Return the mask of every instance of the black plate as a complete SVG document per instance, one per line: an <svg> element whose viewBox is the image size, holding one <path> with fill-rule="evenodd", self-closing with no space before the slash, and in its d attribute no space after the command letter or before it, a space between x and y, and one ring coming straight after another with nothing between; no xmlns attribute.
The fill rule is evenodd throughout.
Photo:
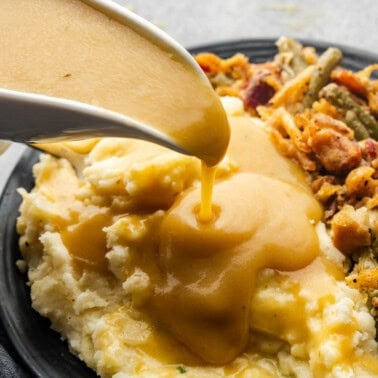
<svg viewBox="0 0 378 378"><path fill-rule="evenodd" d="M78 359L69 352L66 343L60 340L60 336L49 328L49 321L38 315L31 307L29 292L25 278L17 269L15 263L20 257L18 245L18 238L15 227L18 210L21 200L16 191L20 186L29 190L33 187L32 166L38 159L38 152L28 149L16 167L7 184L0 202L0 296L1 300L0 315L6 331L22 362L30 371L34 375L38 377L70 378L75 377L93 377L97 376ZM272 58L277 53L273 39L259 39L257 40L243 40L209 45L191 49L194 54L203 51L213 52L225 58L237 52L243 53L256 62L262 62ZM343 65L347 68L358 70L370 64L378 62L378 56L361 50L340 46L344 54ZM303 41L304 45L315 46L320 53L332 44L311 41Z"/></svg>

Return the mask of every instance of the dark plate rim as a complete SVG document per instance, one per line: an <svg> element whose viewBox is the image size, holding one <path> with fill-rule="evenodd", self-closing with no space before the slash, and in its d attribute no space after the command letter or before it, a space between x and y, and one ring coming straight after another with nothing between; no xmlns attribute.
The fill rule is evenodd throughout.
<svg viewBox="0 0 378 378"><path fill-rule="evenodd" d="M211 43L191 46L187 48L191 54L195 54L201 51L221 51L236 50L239 48L243 49L245 48L250 49L251 47L260 48L273 48L276 52L276 42L280 37L275 38L273 37L268 37L266 38L248 38L232 39ZM336 47L343 51L344 55L355 56L358 58L362 57L369 60L378 62L378 52L372 52L365 49L340 43L336 43L325 40L307 39L292 37L304 46L314 47L319 51L323 51L330 47Z"/></svg>

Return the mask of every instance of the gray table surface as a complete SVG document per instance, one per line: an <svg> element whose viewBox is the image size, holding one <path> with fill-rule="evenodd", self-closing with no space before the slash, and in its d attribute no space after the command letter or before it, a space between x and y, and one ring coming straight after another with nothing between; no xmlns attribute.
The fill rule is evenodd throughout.
<svg viewBox="0 0 378 378"><path fill-rule="evenodd" d="M186 47L192 47L197 45L243 38L275 37L283 35L301 38L308 38L351 46L371 51L378 54L378 1L374 0L272 0L116 0L120 4L125 6L157 25ZM24 146L17 144L12 144L8 151L0 157L0 193L8 177L24 150Z"/></svg>

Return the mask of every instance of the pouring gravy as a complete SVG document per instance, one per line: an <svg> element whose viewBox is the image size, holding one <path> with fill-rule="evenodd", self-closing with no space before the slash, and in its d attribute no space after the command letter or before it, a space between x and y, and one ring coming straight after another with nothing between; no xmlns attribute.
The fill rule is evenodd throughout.
<svg viewBox="0 0 378 378"><path fill-rule="evenodd" d="M194 187L182 192L164 216L161 224L157 250L151 256L153 268L144 267L153 284L152 296L143 307L146 312L203 361L213 364L223 364L231 361L240 354L248 341L250 318L249 306L257 273L265 267L291 271L305 267L317 256L319 247L314 225L321 217L321 209L308 190L304 178L273 149L263 131L253 126L246 117L231 119L233 138L229 151L230 156L240 165L240 173L215 182L213 205L211 194L215 172L213 166L223 158L229 142L230 128L220 102L209 85L191 66L167 53L163 48L145 39L135 31L80 1L70 0L3 0L1 5L0 24L3 31L0 35L0 44L7 53L0 56L0 84L6 88L45 94L72 99L104 107L133 117L166 133L205 163L202 200L198 189ZM75 259L91 260L90 254L78 256L80 249L74 246L79 242L86 239L96 253L96 261L103 261L107 251L103 227L120 214L103 214L90 213L84 224L100 224L99 237L91 240L91 227L74 226L62 236L63 243ZM93 215L102 221L88 221Z"/></svg>

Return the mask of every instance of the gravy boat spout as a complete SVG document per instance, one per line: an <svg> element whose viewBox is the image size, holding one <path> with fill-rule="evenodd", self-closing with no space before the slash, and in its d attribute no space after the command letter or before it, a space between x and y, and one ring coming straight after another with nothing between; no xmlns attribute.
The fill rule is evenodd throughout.
<svg viewBox="0 0 378 378"><path fill-rule="evenodd" d="M66 140L77 140L95 137L124 137L140 139L156 143L181 153L189 153L169 137L160 131L119 113L76 101L36 94L4 89L0 89L0 139L6 139L11 141L31 144L36 143L56 142Z"/></svg>

